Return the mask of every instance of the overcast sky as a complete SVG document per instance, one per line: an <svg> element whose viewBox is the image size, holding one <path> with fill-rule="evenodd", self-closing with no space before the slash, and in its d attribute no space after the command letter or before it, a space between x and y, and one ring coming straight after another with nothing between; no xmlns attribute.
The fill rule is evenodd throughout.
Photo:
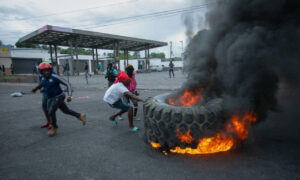
<svg viewBox="0 0 300 180"><path fill-rule="evenodd" d="M197 6L205 4L208 0L199 0L191 3L192 0L105 0L80 0L75 1L69 0L4 0L0 0L0 39L5 44L13 44L21 37L48 24L49 25L59 26L87 30L127 36L168 42L173 41L173 50L175 56L180 56L182 47L180 41L184 41L184 47L187 43L186 28L184 21L187 14L177 13L168 16L164 15L151 16L150 18L143 17L137 20L132 19L120 21L114 21L118 19L171 10ZM195 31L205 28L205 13L207 10L207 5L202 8L198 9L196 13L187 15L194 17ZM152 49L151 52L165 52L168 58L170 47Z"/></svg>

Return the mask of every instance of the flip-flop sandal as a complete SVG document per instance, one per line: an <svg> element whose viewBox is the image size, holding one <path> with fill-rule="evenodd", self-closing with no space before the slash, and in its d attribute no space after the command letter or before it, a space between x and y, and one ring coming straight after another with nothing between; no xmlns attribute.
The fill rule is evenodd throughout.
<svg viewBox="0 0 300 180"><path fill-rule="evenodd" d="M140 129L139 128L135 126L136 127L130 128L129 127L129 131L132 132L136 132Z"/></svg>
<svg viewBox="0 0 300 180"><path fill-rule="evenodd" d="M109 119L114 125L117 125L119 123L115 120Z"/></svg>

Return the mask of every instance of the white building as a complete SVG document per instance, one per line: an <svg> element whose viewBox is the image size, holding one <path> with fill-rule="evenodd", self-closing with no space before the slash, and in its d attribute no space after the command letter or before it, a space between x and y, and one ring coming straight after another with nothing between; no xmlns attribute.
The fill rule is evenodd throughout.
<svg viewBox="0 0 300 180"><path fill-rule="evenodd" d="M50 60L50 55L48 50L39 49L21 48L14 48L16 49L11 49L7 52L0 52L0 65L4 64L6 68L10 69L11 65L12 65L15 74L31 74L35 66L44 60ZM89 67L89 72L92 73L94 72L94 66L97 70L98 66L93 59L92 55L78 55L79 72L84 72L85 63L88 63ZM68 62L70 69L70 74L72 74L76 63L77 64L75 55L72 62L72 58L70 55L62 54L58 54L58 64L60 68L60 72L62 72L64 67ZM150 59L150 69L155 70L161 70L169 68L169 61L163 61L158 58ZM131 59L127 62L132 65L136 70L145 71L146 61L143 57L139 59ZM99 57L98 62L102 64L102 71L106 69L108 62L113 62L113 58L103 57ZM176 68L183 68L183 61L173 61ZM124 71L124 60L120 60L120 70Z"/></svg>

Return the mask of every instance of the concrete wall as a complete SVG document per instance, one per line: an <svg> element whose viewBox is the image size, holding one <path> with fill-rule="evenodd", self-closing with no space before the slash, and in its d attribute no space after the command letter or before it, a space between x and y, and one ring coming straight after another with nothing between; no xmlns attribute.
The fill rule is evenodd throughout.
<svg viewBox="0 0 300 180"><path fill-rule="evenodd" d="M166 71L169 67L169 61L166 61L162 62L162 60L158 58L152 58L154 59L150 59L150 66L157 65L163 67ZM134 69L137 70L138 70L138 61L140 60L144 60L142 59L131 59L133 60L129 60L129 64L133 65ZM175 69L179 69L183 68L183 61L173 61L174 67ZM124 60L120 60L120 68L123 72L124 70Z"/></svg>

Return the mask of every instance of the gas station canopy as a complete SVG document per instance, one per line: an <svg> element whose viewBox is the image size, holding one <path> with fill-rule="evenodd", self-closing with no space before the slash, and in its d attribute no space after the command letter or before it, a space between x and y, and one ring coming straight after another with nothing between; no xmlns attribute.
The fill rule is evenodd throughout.
<svg viewBox="0 0 300 180"><path fill-rule="evenodd" d="M142 39L123 36L109 34L89 31L67 28L55 26L47 25L19 39L20 42L35 44L55 45L60 46L75 46L83 48L94 48L110 50L115 50L138 51L147 50L168 45L167 43L163 42Z"/></svg>

